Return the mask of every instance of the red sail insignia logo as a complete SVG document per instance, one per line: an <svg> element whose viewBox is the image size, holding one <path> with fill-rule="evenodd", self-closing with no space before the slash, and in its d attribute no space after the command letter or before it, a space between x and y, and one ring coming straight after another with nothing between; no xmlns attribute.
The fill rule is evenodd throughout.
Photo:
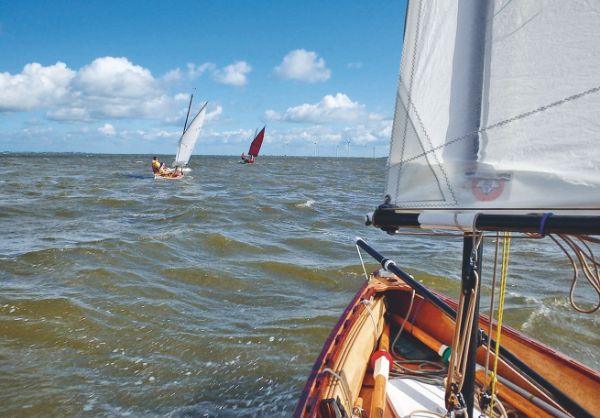
<svg viewBox="0 0 600 418"><path fill-rule="evenodd" d="M471 188L474 196L480 201L491 201L496 200L500 196L501 196L505 188L505 179L501 178L473 178L471 181Z"/></svg>

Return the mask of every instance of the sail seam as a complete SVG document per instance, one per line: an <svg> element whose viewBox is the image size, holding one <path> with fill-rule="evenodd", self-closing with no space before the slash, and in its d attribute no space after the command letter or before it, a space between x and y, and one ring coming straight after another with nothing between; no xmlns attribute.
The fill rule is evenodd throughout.
<svg viewBox="0 0 600 418"><path fill-rule="evenodd" d="M430 148L431 148L431 151L426 151L416 157L403 161L401 163L406 163L411 161L417 158L423 157L427 158L428 154L440 147L433 147L431 139L423 123L419 113L416 108L411 101L412 108ZM457 204L458 202L455 194L450 183L446 172L444 169L443 164L440 163L435 154L432 154L433 159L434 158L436 165L439 169L445 180L446 185L452 197L453 203L448 204ZM443 189L439 186L440 182L437 174L431 164L427 161L428 165L432 172L441 191L444 202L447 198L444 196ZM419 137L419 142L424 150L426 148L422 144ZM449 145L449 143L441 147L442 148L447 145Z"/></svg>
<svg viewBox="0 0 600 418"><path fill-rule="evenodd" d="M590 94L597 93L600 91L600 85L580 93L575 94L544 106L539 107L536 109L520 114L508 119L504 120L483 128L471 132L451 140L440 146L434 147L427 151L410 158L401 162L405 163L413 161L429 154L444 148L455 143L469 138L474 135L488 131L508 124L528 117L533 115L561 105L581 98Z"/></svg>

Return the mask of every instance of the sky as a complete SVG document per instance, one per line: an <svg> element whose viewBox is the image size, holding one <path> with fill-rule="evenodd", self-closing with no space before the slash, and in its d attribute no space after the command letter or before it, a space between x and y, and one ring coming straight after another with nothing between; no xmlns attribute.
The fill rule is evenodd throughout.
<svg viewBox="0 0 600 418"><path fill-rule="evenodd" d="M129 154L173 154L183 129L190 93L194 93L193 112L208 101L207 117L194 154L217 155L238 155L246 151L255 131L267 125L262 155L382 157L388 154L400 61L406 4L405 0L368 1L262 0L84 1L0 0L0 152L75 152Z"/></svg>

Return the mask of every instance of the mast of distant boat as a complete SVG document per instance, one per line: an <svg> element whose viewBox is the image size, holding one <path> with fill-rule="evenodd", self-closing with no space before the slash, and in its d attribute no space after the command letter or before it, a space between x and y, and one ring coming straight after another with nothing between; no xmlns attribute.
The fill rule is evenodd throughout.
<svg viewBox="0 0 600 418"><path fill-rule="evenodd" d="M185 122L184 125L183 132L184 134L187 128L187 125L191 108L193 97L193 92L190 97L189 106L188 104L188 109Z"/></svg>

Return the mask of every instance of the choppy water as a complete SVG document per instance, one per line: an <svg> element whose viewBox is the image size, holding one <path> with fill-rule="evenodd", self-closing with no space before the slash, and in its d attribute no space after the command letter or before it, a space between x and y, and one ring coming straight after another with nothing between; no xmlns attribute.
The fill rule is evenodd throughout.
<svg viewBox="0 0 600 418"><path fill-rule="evenodd" d="M0 154L0 284L0 411L7 416L158 416L265 417L290 415L313 363L329 331L364 278L352 240L358 234L432 287L456 295L462 240L406 237L393 238L363 224L363 216L382 199L384 159L262 158L253 166L238 165L235 157L192 157L192 174L180 181L154 180L149 173L150 156L28 155ZM513 326L595 368L600 368L600 316L576 314L567 303L570 272L563 257L546 241L518 241L513 246L507 320ZM592 304L595 300L590 291L582 291L581 300ZM486 253L494 246L488 239Z"/></svg>

